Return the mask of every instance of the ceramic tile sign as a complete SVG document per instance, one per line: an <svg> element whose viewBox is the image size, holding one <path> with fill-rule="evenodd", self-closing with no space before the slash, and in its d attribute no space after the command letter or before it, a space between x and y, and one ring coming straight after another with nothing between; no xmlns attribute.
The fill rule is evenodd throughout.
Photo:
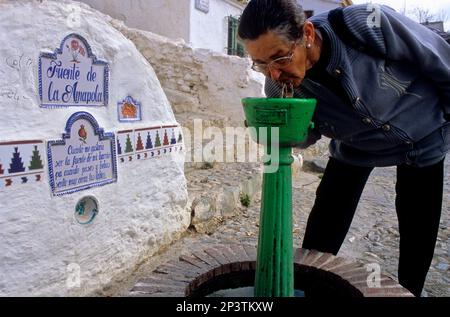
<svg viewBox="0 0 450 317"><path fill-rule="evenodd" d="M0 142L0 190L4 190L24 184L29 184L42 183L44 175L44 167L45 149L44 142L39 140L33 140L29 141Z"/></svg>
<svg viewBox="0 0 450 317"><path fill-rule="evenodd" d="M76 112L68 120L64 133L61 140L51 141L47 142L47 150L51 188L54 195L58 196L112 183L117 181L117 166L115 150L115 137L113 133L106 133L99 126L95 118L90 114L86 112Z"/></svg>
<svg viewBox="0 0 450 317"><path fill-rule="evenodd" d="M141 111L141 104L135 100L130 96L127 96L124 100L118 103L118 120L121 122L137 121L141 121L142 120Z"/></svg>
<svg viewBox="0 0 450 317"><path fill-rule="evenodd" d="M108 102L108 93L109 71L107 62L98 59L93 54L88 43L82 36L75 34L70 34L64 38L59 47L54 53L46 52L41 52L39 59L39 90L41 107L95 106L107 106Z"/></svg>

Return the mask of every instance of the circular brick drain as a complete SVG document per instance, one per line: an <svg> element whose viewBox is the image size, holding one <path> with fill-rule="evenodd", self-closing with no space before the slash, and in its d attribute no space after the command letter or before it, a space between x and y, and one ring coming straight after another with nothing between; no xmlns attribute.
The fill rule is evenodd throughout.
<svg viewBox="0 0 450 317"><path fill-rule="evenodd" d="M198 297L205 296L219 290L240 287L253 286L256 266L256 247L251 245L236 245L219 245L187 255L181 255L177 261L170 261L158 267L149 277L139 280L129 293L130 296L188 297ZM300 248L296 248L294 254L294 284L296 289L304 290L307 297L322 296L363 297L412 297L413 295L391 278L382 274L376 286L371 285L371 276L373 272L364 266L330 254Z"/></svg>

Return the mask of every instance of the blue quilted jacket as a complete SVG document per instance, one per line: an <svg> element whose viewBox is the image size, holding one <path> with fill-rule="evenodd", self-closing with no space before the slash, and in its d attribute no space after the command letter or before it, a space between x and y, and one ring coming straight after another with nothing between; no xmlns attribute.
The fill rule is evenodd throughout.
<svg viewBox="0 0 450 317"><path fill-rule="evenodd" d="M404 163L420 167L433 164L443 159L450 148L450 123L447 118L450 113L450 45L435 33L386 6L369 5L354 5L342 9L342 20L349 33L365 47L365 51L351 45L335 32L326 13L311 17L310 20L322 35L326 35L330 42L331 56L326 72L338 79L347 97L345 100L322 85L306 77L301 86L295 89L294 98L316 98L318 102L314 118L315 125L303 147L313 144L323 135L332 139L329 146L331 156L341 161L360 166L390 166ZM265 89L267 97L279 97L281 88L279 84L267 77Z"/></svg>

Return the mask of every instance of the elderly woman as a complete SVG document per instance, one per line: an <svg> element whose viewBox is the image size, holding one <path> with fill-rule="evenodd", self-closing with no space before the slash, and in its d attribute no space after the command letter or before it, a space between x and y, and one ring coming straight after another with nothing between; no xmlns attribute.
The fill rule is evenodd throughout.
<svg viewBox="0 0 450 317"><path fill-rule="evenodd" d="M370 4L340 8L306 19L301 6L294 0L252 0L245 9L241 17L238 34L253 61L253 69L266 75L266 93L268 97L279 97L283 87L288 87L295 98L316 98L318 102L314 118L315 125L303 147L307 147L324 135L332 139L329 146L330 158L317 192L315 203L309 217L303 243L304 248L337 254L348 231L363 189L373 168L383 166L397 166L396 198L395 202L400 232L399 282L416 296L420 296L433 255L440 221L443 190L443 163L450 146L450 46L434 32L387 7Z"/></svg>

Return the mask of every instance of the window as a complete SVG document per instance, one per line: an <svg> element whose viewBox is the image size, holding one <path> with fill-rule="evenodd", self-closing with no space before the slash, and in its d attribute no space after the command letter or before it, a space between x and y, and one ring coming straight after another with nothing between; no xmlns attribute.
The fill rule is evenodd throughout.
<svg viewBox="0 0 450 317"><path fill-rule="evenodd" d="M237 33L239 21L239 18L231 16L228 16L228 39L227 54L230 55L236 55L241 57L245 57L245 51L243 46L237 39Z"/></svg>

